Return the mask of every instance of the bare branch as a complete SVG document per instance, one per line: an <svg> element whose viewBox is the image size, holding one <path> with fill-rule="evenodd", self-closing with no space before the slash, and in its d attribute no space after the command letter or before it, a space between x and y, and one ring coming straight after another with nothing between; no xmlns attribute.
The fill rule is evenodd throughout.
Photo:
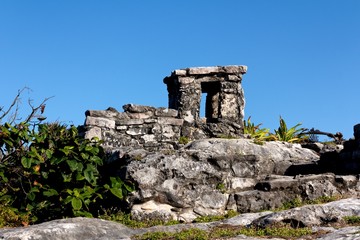
<svg viewBox="0 0 360 240"><path fill-rule="evenodd" d="M1 115L0 116L0 120L1 120L7 115L8 115L15 105L17 105L20 99L20 97L23 91L30 88L26 87L25 87L20 90L18 90L18 94L15 97L13 101L9 107L6 111L3 111L3 108L5 107L1 107L0 111L4 113ZM18 105L16 108L15 114L17 114L18 110ZM17 117L12 117L13 119Z"/></svg>
<svg viewBox="0 0 360 240"><path fill-rule="evenodd" d="M45 103L50 99L54 97L54 96L46 98L36 107L33 106L30 99L28 100L28 104L29 104L32 110L30 114L27 117L25 121L26 122L28 122L35 117L39 117L35 114L40 110L42 114L45 108Z"/></svg>

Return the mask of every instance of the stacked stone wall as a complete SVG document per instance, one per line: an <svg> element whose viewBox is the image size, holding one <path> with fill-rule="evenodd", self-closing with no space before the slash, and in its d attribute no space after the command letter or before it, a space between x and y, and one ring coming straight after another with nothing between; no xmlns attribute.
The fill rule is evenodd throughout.
<svg viewBox="0 0 360 240"><path fill-rule="evenodd" d="M164 82L167 86L169 97L169 108L156 108L148 106L129 104L123 106L124 112L120 112L112 108L102 111L90 110L86 112L85 133L85 138L91 138L95 136L101 139L104 147L117 149L126 147L130 149L141 148L152 151L163 149L177 149L180 137L184 136L190 140L217 137L241 137L243 133L243 123L245 100L241 83L243 74L247 71L247 66L218 66L216 67L204 67L180 69L172 72L170 76L164 78ZM206 93L205 112L205 118L200 118L200 105L202 93Z"/></svg>
<svg viewBox="0 0 360 240"><path fill-rule="evenodd" d="M130 147L133 149L142 148L152 151L160 149L173 149L177 147L181 133L181 128L183 124L183 120L178 118L178 111L173 109L163 108L156 108L148 106L144 106L131 104L123 105L124 112L119 112L111 107L104 111L94 110L90 110L86 112L85 131L85 137L90 139L93 137L97 137L103 141L103 146L107 148L117 148L115 149Z"/></svg>

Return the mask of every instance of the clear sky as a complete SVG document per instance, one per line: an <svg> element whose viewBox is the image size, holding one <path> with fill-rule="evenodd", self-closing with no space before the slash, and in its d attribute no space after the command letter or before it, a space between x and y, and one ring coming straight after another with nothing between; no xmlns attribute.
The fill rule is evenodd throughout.
<svg viewBox="0 0 360 240"><path fill-rule="evenodd" d="M122 111L122 106L127 103L167 107L167 91L162 79L176 69L203 66L232 65L248 65L248 71L242 82L246 99L245 115L252 117L252 121L272 130L278 127L280 114L290 126L301 122L303 127L314 128L330 132L342 132L347 139L353 136L353 125L360 123L359 105L360 101L360 0L354 0L271 0L226 0L222 1L208 0L156 0L152 1L108 0L53 0L0 0L0 106L8 106L20 88L29 87L33 91L23 95L23 109L28 109L26 98L32 98L35 105L47 97L55 96L48 101L45 113L49 120L78 125L83 124L86 110L104 110L110 106Z"/></svg>

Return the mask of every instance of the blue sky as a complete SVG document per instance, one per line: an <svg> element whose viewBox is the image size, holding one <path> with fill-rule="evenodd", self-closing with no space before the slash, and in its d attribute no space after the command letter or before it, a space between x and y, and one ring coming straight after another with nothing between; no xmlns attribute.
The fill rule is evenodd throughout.
<svg viewBox="0 0 360 240"><path fill-rule="evenodd" d="M272 130L278 127L280 114L291 127L301 121L303 127L320 129L324 131L344 133L346 138L352 137L354 124L360 123L360 116L358 112L360 81L359 77L360 61L360 1L308 0L269 0L177 1L76 0L49 1L45 0L24 1L16 0L0 0L0 106L8 106L20 88L29 87L32 91L23 95L23 109L29 110L26 99L31 97L36 105L47 97L55 96L48 101L45 114L49 121L58 121L68 124L83 124L86 110L102 110L111 106L122 111L122 105L129 103L167 107L167 89L161 80L175 69L202 66L233 65L248 65L248 71L242 82L246 99L245 115L252 117L252 121Z"/></svg>

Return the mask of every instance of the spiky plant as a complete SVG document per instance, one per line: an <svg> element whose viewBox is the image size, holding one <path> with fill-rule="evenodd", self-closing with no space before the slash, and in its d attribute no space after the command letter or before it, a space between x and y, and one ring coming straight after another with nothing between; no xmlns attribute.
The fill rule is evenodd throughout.
<svg viewBox="0 0 360 240"><path fill-rule="evenodd" d="M303 124L299 123L294 126L290 128L288 128L284 119L280 116L280 125L278 129L273 131L275 131L275 136L276 140L281 141L283 141L293 143L299 143L304 141L310 137L305 133L306 129L304 128L298 128Z"/></svg>

